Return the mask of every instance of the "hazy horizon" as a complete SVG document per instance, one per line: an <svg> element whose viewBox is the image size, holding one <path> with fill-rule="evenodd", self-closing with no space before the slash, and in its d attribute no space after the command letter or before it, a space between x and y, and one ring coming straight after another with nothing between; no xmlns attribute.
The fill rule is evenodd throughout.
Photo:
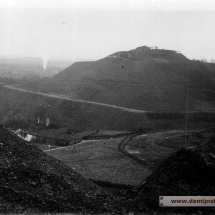
<svg viewBox="0 0 215 215"><path fill-rule="evenodd" d="M120 1L100 1L94 0L89 2L85 0L80 1L55 0L57 1L41 0L19 0L15 1L0 2L0 24L2 27L2 32L0 35L0 56L37 57L45 59L58 60L97 60L118 51L127 51L142 46L158 46L158 48L176 50L180 52L190 59L206 59L210 61L215 58L215 27L214 22L215 18L214 3L211 7L212 0L204 4L202 0L195 1L191 0L187 1L181 1L184 5L175 0L153 1L149 3L136 0L132 1L128 0Z"/></svg>

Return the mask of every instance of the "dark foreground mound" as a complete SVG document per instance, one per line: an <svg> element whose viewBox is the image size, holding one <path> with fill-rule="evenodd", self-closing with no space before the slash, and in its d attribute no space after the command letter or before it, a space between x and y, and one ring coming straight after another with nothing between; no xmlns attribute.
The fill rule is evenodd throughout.
<svg viewBox="0 0 215 215"><path fill-rule="evenodd" d="M102 214L110 211L117 214L122 207L110 195L59 161L48 156L34 146L26 142L1 126L0 129L0 175L0 213L16 212L20 212L26 211L30 213L33 211L40 212L78 212L85 213L89 212L95 214L97 213Z"/></svg>
<svg viewBox="0 0 215 215"><path fill-rule="evenodd" d="M135 203L137 207L139 204L139 210L146 210L143 208L151 208L159 210L165 212L175 211L182 212L198 212L200 215L203 211L208 214L215 214L215 208L196 208L192 207L188 208L159 208L159 196L215 196L215 156L210 153L204 153L196 149L182 149L172 154L170 157L169 157L161 164L158 167L147 179L144 185L143 185Z"/></svg>

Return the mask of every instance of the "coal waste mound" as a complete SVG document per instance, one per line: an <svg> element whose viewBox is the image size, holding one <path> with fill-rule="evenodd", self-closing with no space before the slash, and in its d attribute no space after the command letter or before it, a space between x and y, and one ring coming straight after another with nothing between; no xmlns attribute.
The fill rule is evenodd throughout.
<svg viewBox="0 0 215 215"><path fill-rule="evenodd" d="M50 212L79 212L82 214L88 213L97 214L97 213L102 214L110 212L118 214L120 209L124 207L115 199L115 197L103 190L73 170L72 168L68 167L61 162L47 155L35 146L23 140L2 126L0 128L0 193L0 213L16 213L26 211L30 213L34 211L43 213Z"/></svg>
<svg viewBox="0 0 215 215"><path fill-rule="evenodd" d="M191 148L186 149L184 148L175 152L162 162L150 176L148 176L145 182L142 186L138 196L135 200L134 206L135 205L137 211L143 211L147 208L151 208L156 209L163 213L168 212L174 213L175 212L205 214L215 214L215 207L194 207L178 208L180 207L172 208L165 208L159 207L159 196L215 196L215 156L211 153L206 153L197 149Z"/></svg>

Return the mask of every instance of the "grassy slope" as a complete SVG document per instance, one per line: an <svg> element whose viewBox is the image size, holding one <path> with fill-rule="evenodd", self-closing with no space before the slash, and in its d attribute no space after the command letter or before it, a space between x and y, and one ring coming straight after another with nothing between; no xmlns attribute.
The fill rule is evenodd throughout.
<svg viewBox="0 0 215 215"><path fill-rule="evenodd" d="M86 129L89 124L92 129L98 129L129 130L136 127L137 123L136 119L139 119L139 123L145 120L145 114L140 114L136 116L134 113L125 113L125 111L108 107L104 107L91 104L86 104L63 100L54 98L50 98L34 94L26 93L9 89L1 88L0 91L0 98L1 102L0 104L1 122L6 121L10 118L22 118L26 119L30 118L31 120L36 122L38 117L44 122L47 116L51 119L51 122L56 122L62 126L69 126L75 129L82 130Z"/></svg>
<svg viewBox="0 0 215 215"><path fill-rule="evenodd" d="M185 147L185 134L183 130L173 130L171 131L160 132L143 135L142 135L135 137L132 141L128 143L126 148L125 149L134 156L135 156L140 159L145 160L149 168L149 169L153 168L164 159L175 151ZM197 130L195 131L188 131L187 134L189 136L187 140L187 146L190 147L195 146L199 144L196 140L200 141L196 136L196 135L199 131Z"/></svg>
<svg viewBox="0 0 215 215"><path fill-rule="evenodd" d="M118 151L117 147L119 143L123 138L118 138L112 140L90 141L77 145L63 149L50 151L46 151L47 154L56 158L62 161L67 165L73 168L77 171L85 176L85 177L90 178L97 180L104 180L116 183L119 183L135 185L139 184L143 179L151 173L147 168L139 164Z"/></svg>
<svg viewBox="0 0 215 215"><path fill-rule="evenodd" d="M51 121L60 125L61 126L68 126L76 130L85 130L89 124L91 129L118 130L131 130L135 128L141 128L164 129L179 128L183 129L185 124L185 120L183 117L178 119L172 117L168 119L163 118L157 119L150 118L144 113L134 113L119 109L92 104L80 103L72 101L46 97L40 95L32 94L4 88L0 88L0 122L5 122L9 119L22 119L26 120L30 119L34 123L38 122L37 121L38 116L45 125L45 120L48 116ZM200 119L194 120L190 119L189 124L190 128L206 126L212 123L211 120L204 121L204 114Z"/></svg>

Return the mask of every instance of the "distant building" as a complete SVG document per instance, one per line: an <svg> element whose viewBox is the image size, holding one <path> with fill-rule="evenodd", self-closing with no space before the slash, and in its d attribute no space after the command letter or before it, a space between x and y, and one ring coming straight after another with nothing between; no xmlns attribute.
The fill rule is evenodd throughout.
<svg viewBox="0 0 215 215"><path fill-rule="evenodd" d="M74 144L88 138L90 136L98 132L99 131L94 130L92 131L88 130L86 131L80 132L72 136L72 138L71 143Z"/></svg>
<svg viewBox="0 0 215 215"><path fill-rule="evenodd" d="M94 134L99 131L92 130L94 131L87 130L87 131L80 132L73 135L65 132L66 130L66 129L56 129L50 130L43 130L39 131L36 135L36 141L39 142L46 144L53 145L59 145L63 146L76 144L77 143L85 139L86 139L93 134ZM64 132L62 132L63 130Z"/></svg>
<svg viewBox="0 0 215 215"><path fill-rule="evenodd" d="M42 130L38 132L36 136L36 141L41 142L45 144L54 145L63 145L61 146L69 145L72 138L71 137L72 135L65 133L61 132L57 132L54 130Z"/></svg>
<svg viewBox="0 0 215 215"><path fill-rule="evenodd" d="M51 130L42 130L38 132L36 136L36 140L37 142L41 142L45 144L55 145L55 140L56 136L54 132Z"/></svg>

